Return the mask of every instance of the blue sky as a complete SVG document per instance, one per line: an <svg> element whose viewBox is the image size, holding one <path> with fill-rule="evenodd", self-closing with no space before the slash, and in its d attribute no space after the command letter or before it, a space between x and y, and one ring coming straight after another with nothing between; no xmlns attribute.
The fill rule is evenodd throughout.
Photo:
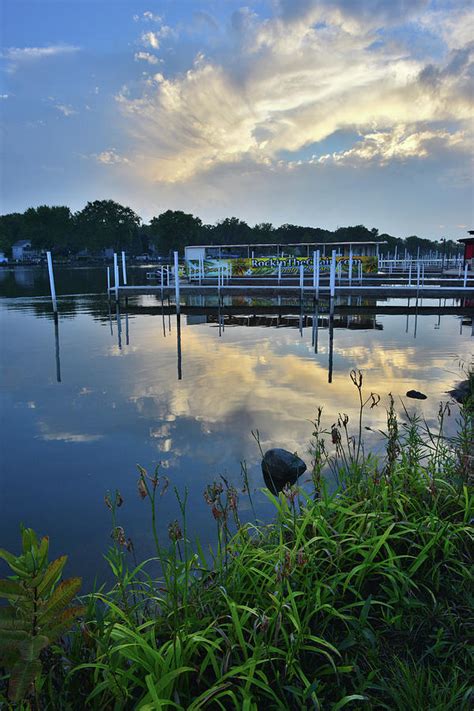
<svg viewBox="0 0 474 711"><path fill-rule="evenodd" d="M229 0L161 0L157 2L87 0L3 0L0 69L2 175L1 212L19 211L41 204L66 204L77 211L89 200L111 198L133 207L145 221L169 208L195 213L208 223L233 214L251 222L296 223L330 228L359 222L400 236L459 237L473 224L472 113L474 62L472 3L462 0L271 0L243 4Z"/></svg>

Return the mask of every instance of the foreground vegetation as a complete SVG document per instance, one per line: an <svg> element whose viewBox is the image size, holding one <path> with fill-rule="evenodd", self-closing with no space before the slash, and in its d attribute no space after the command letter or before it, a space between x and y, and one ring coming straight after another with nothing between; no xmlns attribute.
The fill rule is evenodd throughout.
<svg viewBox="0 0 474 711"><path fill-rule="evenodd" d="M106 556L116 581L112 588L85 596L71 608L79 580L59 581L65 559L47 563L47 540L38 541L30 530L23 531L23 555L0 554L12 568L12 577L0 583L0 594L9 601L0 616L3 699L6 708L39 709L332 709L468 710L473 699L469 682L472 659L469 644L472 579L473 402L472 393L459 412L459 431L454 441L444 438L443 427L450 405L440 406L436 433L414 414L397 419L393 399L389 396L383 456L365 452L362 438L364 410L382 406L375 394L364 395L360 373L350 373L359 398L360 412L353 434L348 417L344 414L327 430L322 427L322 410L317 411L311 448L313 462L311 495L294 485L275 496L267 492L275 508L275 520L267 525L239 521L239 496L246 496L254 507L244 465L242 490L238 491L223 478L206 488L205 497L217 527L216 548L211 554L188 541L185 494L178 498L183 520L170 522L168 541L159 540L156 520L163 515L166 478L138 469L138 493L150 510L157 557L137 565L133 563L133 545L118 520L123 500L118 492L105 498L113 519L114 545ZM338 483L332 494L325 483L332 478ZM148 573L160 565L160 577Z"/></svg>

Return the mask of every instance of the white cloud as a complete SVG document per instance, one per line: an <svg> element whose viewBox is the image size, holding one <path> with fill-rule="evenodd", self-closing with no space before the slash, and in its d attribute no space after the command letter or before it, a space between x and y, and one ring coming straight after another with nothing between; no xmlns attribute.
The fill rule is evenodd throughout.
<svg viewBox="0 0 474 711"><path fill-rule="evenodd" d="M9 98L9 94L0 94L0 99L5 100Z"/></svg>
<svg viewBox="0 0 474 711"><path fill-rule="evenodd" d="M187 72L160 81L159 85L144 84L143 96L134 99L122 93L117 97L136 141L137 167L148 181L180 182L219 164L234 164L248 160L269 165L278 161L282 151L294 152L323 140L339 130L357 131L367 138L363 149L358 144L353 157L400 158L402 154L424 158L437 138L454 147L471 116L470 78L473 66L471 46L448 54L436 64L424 62L407 47L391 42L373 45L379 37L371 25L363 32L360 27L369 4L379 20L396 21L397 13L407 3L386 1L326 3L309 1L296 3L281 3L282 16L260 21L255 14L245 9L234 14L233 29L236 45L232 53L213 60L199 54ZM438 123L437 132L454 134L452 140L440 134L428 135L426 125ZM410 6L410 13L418 14L426 2L419 0ZM410 135L403 136L396 131L410 125ZM352 24L357 21L359 29L356 33Z"/></svg>
<svg viewBox="0 0 474 711"><path fill-rule="evenodd" d="M146 46L148 46L154 49L159 49L160 44L159 43L158 33L150 31L142 34L141 39L142 43Z"/></svg>
<svg viewBox="0 0 474 711"><path fill-rule="evenodd" d="M146 20L154 22L161 22L162 18L158 15L153 13L150 11L145 11L143 14L143 18Z"/></svg>
<svg viewBox="0 0 474 711"><path fill-rule="evenodd" d="M61 113L65 116L68 117L77 114L77 111L73 109L70 105L62 104L55 104L54 107Z"/></svg>
<svg viewBox="0 0 474 711"><path fill-rule="evenodd" d="M51 57L74 53L79 51L81 47L67 44L58 44L41 47L12 47L4 49L0 56L11 63L8 66L8 71L13 72L19 65L33 62Z"/></svg>
<svg viewBox="0 0 474 711"><path fill-rule="evenodd" d="M139 61L142 60L154 65L159 63L159 59L154 55L148 52L145 52L142 51L135 53L134 57L135 61Z"/></svg>
<svg viewBox="0 0 474 711"><path fill-rule="evenodd" d="M462 131L451 132L444 130L429 129L418 131L412 127L401 126L396 127L393 131L381 131L368 134L351 149L321 156L314 156L309 162L327 163L331 162L337 165L358 165L373 162L383 165L393 160L406 160L412 158L424 158L431 154L434 150L455 148L468 151L471 143L466 132Z"/></svg>
<svg viewBox="0 0 474 711"><path fill-rule="evenodd" d="M159 23L162 21L162 17L149 11L145 11L142 15L134 14L132 19L136 22L142 21L147 22L152 22Z"/></svg>
<svg viewBox="0 0 474 711"><path fill-rule="evenodd" d="M113 147L112 149L106 150L98 154L92 154L91 158L92 157L98 162L105 165L111 165L121 163L129 163L129 160L125 157L118 154L116 150Z"/></svg>

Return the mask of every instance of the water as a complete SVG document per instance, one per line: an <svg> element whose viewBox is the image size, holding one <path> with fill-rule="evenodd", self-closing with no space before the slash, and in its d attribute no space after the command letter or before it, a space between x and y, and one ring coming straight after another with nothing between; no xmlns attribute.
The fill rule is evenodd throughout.
<svg viewBox="0 0 474 711"><path fill-rule="evenodd" d="M202 493L206 485L222 474L241 487L240 462L246 460L259 517L270 516L270 506L258 488L262 485L259 451L251 432L259 429L263 449L277 445L298 453L310 464L308 449L316 408L323 404L325 422L329 428L340 412L347 412L355 424L356 392L348 376L353 367L364 372L364 389L381 394L382 403L367 413L366 425L383 429L388 392L394 395L398 412L403 413L400 398L410 389L422 390L428 397L425 401L404 400L434 422L440 401L459 378L458 360L469 361L472 353L471 327L458 315L419 314L415 315L381 313L392 301L353 309L352 316L335 312L332 356L327 312L320 316L316 354L311 320L312 302L301 317L298 305L283 304L278 322L278 306L267 301L252 306L245 300L224 309L196 307L178 320L155 296L134 297L118 316L103 294L104 270L57 270L57 294L72 293L59 298L59 322L54 322L45 272L29 268L19 273L0 271L1 366L1 430L0 546L18 550L20 521L51 537L52 554L69 553L68 574L82 574L88 585L107 574L102 554L110 542L111 522L103 499L107 491L119 489L125 500L119 517L140 559L152 553L147 503L137 496L137 462L150 470L160 462L162 473L170 478L170 490L159 502L159 529L165 537L168 523L179 515L172 488L187 489L190 532L205 544L213 540L216 526ZM244 518L252 516L247 498L240 497ZM367 432L369 444L376 446L381 437ZM454 414L448 426L454 430Z"/></svg>

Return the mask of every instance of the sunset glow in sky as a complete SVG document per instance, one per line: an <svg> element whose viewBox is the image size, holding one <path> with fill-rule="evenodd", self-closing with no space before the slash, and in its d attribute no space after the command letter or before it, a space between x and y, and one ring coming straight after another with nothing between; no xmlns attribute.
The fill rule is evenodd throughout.
<svg viewBox="0 0 474 711"><path fill-rule="evenodd" d="M19 211L42 204L66 204L77 211L89 200L111 198L134 208L145 221L169 208L195 213L208 223L233 215L250 222L294 223L329 228L360 223L403 237L413 234L431 238L463 236L473 225L473 159L474 8L471 0L263 0L244 4L230 0L2 0L2 33L0 98L2 163L1 212Z"/></svg>

